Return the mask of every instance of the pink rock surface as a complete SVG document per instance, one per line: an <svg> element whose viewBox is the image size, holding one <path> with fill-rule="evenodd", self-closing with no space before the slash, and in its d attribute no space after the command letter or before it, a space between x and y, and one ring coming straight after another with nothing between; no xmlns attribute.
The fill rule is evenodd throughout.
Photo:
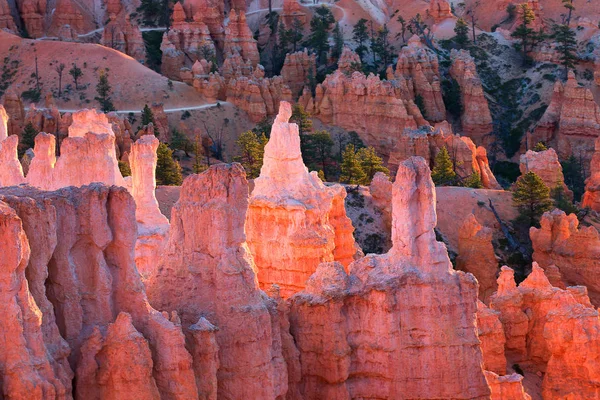
<svg viewBox="0 0 600 400"><path fill-rule="evenodd" d="M482 370L482 357L476 330L476 282L471 275L453 271L443 244L436 242L433 229L436 221L434 188L426 162L418 157L402 162L394 185L393 216L393 248L386 255L371 255L350 264L348 275L340 263L322 263L309 281L306 290L292 297L290 318L292 331L299 349L303 374L300 386L305 399L380 398L487 398L491 395Z"/></svg>
<svg viewBox="0 0 600 400"><path fill-rule="evenodd" d="M237 10L232 9L229 14L229 22L225 28L224 51L225 54L232 55L238 53L246 60L250 61L253 67L256 67L260 60L260 56L258 50L256 41L253 37L252 32L248 26L246 20L245 10Z"/></svg>
<svg viewBox="0 0 600 400"><path fill-rule="evenodd" d="M345 45L338 61L338 69L346 74L350 74L355 71L361 69L362 65L361 59L357 53L353 51Z"/></svg>
<svg viewBox="0 0 600 400"><path fill-rule="evenodd" d="M1 142L8 137L8 125L9 117L4 107L5 106L0 105L0 142Z"/></svg>
<svg viewBox="0 0 600 400"><path fill-rule="evenodd" d="M340 261L345 267L353 260L357 251L352 234L354 229L345 212L344 201L346 194L345 189L339 185L326 187L315 172L309 173L303 162L300 147L300 138L297 124L287 122L292 112L290 103L281 102L279 113L273 124L269 141L265 147L264 160L260 176L254 180L254 188L250 198L246 226L249 247L257 266L259 284L264 290L276 283L280 288L282 297L286 298L303 289L307 280L321 262Z"/></svg>
<svg viewBox="0 0 600 400"><path fill-rule="evenodd" d="M590 293L590 297L595 305L600 304L600 270L598 266L600 262L600 236L594 227L579 227L579 222L575 214L566 215L563 211L557 209L542 216L540 228L530 228L530 235L534 252L532 258L543 267L553 265L557 267L566 285L583 285L587 287Z"/></svg>
<svg viewBox="0 0 600 400"><path fill-rule="evenodd" d="M520 375L515 373L510 375L500 376L492 371L485 371L485 376L491 391L491 400L531 400L531 396L525 392L522 382L524 378Z"/></svg>
<svg viewBox="0 0 600 400"><path fill-rule="evenodd" d="M595 211L600 211L600 137L595 142L593 155L590 164L590 175L586 180L585 192L582 199L581 207L588 207Z"/></svg>
<svg viewBox="0 0 600 400"><path fill-rule="evenodd" d="M481 350L483 355L484 369L500 375L505 375L507 362L504 352L506 340L502 324L499 319L500 313L489 308L482 302L478 300L477 307L477 321L478 337L481 342Z"/></svg>
<svg viewBox="0 0 600 400"><path fill-rule="evenodd" d="M281 73L284 82L290 89L294 98L299 97L303 89L309 82L309 76L316 77L316 70L315 63L316 55L308 53L307 48L306 50L287 54L285 60Z"/></svg>
<svg viewBox="0 0 600 400"><path fill-rule="evenodd" d="M479 299L485 303L488 303L489 298L497 289L498 260L495 255L492 243L492 229L482 226L477 220L473 214L470 214L460 227L458 239L458 256L456 260L456 269L471 273L476 277L479 284Z"/></svg>
<svg viewBox="0 0 600 400"><path fill-rule="evenodd" d="M8 3L7 0L0 0L0 29L7 29L15 33L17 32L17 28Z"/></svg>
<svg viewBox="0 0 600 400"><path fill-rule="evenodd" d="M562 168L557 155L554 149L551 148L544 151L537 152L530 150L520 156L520 168L521 174L525 174L528 172L533 172L541 178L548 188L553 189L558 186L562 186L566 195L572 198L573 194L565 184Z"/></svg>
<svg viewBox="0 0 600 400"><path fill-rule="evenodd" d="M461 90L461 99L463 108L463 112L461 118L462 128L465 135L472 138L479 145L490 142L488 135L492 133L492 118L489 109L488 103L483 90L482 85L475 66L474 60L467 51L463 50L458 51L452 50L451 54L452 64L450 70L450 75L459 83Z"/></svg>
<svg viewBox="0 0 600 400"><path fill-rule="evenodd" d="M244 225L248 204L248 187L243 169L239 164L217 164L202 174L189 176L184 182L178 203L172 209L169 239L163 258L147 283L148 295L153 306L166 311L178 311L187 337L191 334L190 325L196 324L201 316L205 316L211 323L218 327L216 338L219 348L219 366L217 377L219 396L232 399L275 399L287 392L287 373L281 350L281 336L273 331L273 322L264 293L259 290L254 271L255 266L245 240Z"/></svg>
<svg viewBox="0 0 600 400"><path fill-rule="evenodd" d="M18 159L17 149L19 141L18 135L11 135L0 142L0 165L2 166L0 169L0 187L18 185L25 181L21 164Z"/></svg>

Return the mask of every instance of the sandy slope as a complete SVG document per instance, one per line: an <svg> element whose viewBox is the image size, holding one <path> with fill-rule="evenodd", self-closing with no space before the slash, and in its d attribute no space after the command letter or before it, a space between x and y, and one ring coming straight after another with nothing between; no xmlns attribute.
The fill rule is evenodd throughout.
<svg viewBox="0 0 600 400"><path fill-rule="evenodd" d="M63 76L63 89L67 88L67 94L60 99L54 98L59 109L74 109L97 106L95 87L97 83L100 70L107 69L113 93L112 98L117 109L135 110L143 108L145 103L160 102L165 103L165 108L178 108L202 105L207 102L191 87L181 82L174 82L171 90L168 85L168 79L142 65L132 58L122 53L99 45L52 41L37 41L25 39L0 31L0 62L8 57L8 62L19 61L19 66L9 88L19 94L24 91L35 87L35 79L31 77L35 72L35 53L37 56L42 88L42 99L47 95L58 90L58 74L55 69L58 64L62 63L66 66ZM82 69L84 74L79 82L80 90L75 91L72 79L68 72L74 62Z"/></svg>

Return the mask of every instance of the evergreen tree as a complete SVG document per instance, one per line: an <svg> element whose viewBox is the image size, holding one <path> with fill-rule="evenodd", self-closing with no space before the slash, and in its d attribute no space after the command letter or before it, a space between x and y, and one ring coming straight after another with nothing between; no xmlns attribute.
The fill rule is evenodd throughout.
<svg viewBox="0 0 600 400"><path fill-rule="evenodd" d="M184 151L186 156L189 157L189 152L192 150L193 146L188 137L177 129L173 129L171 137L170 146L173 150L180 150Z"/></svg>
<svg viewBox="0 0 600 400"><path fill-rule="evenodd" d="M459 18L456 23L454 30L455 34L454 41L460 48L464 48L469 42L469 26L463 18Z"/></svg>
<svg viewBox="0 0 600 400"><path fill-rule="evenodd" d="M362 148L366 147L364 143L357 132L355 131L349 131L348 133L349 139L349 143L353 145L356 151L360 150Z"/></svg>
<svg viewBox="0 0 600 400"><path fill-rule="evenodd" d="M160 143L157 150L156 181L157 185L175 185L173 186L181 185L183 180L182 176L181 167L178 162L174 160L172 150L164 143Z"/></svg>
<svg viewBox="0 0 600 400"><path fill-rule="evenodd" d="M240 162L246 171L248 178L253 179L258 177L263 163L264 149L267 142L266 136L262 133L258 135L250 130L240 135L236 142L241 151L240 156L235 157L235 161Z"/></svg>
<svg viewBox="0 0 600 400"><path fill-rule="evenodd" d="M296 123L298 126L300 135L306 134L312 130L312 120L309 113L305 111L303 107L299 104L295 104L292 109L292 114L290 120L290 122Z"/></svg>
<svg viewBox="0 0 600 400"><path fill-rule="evenodd" d="M483 188L483 184L481 180L480 174L476 172L473 172L463 183L465 187L473 188L478 189Z"/></svg>
<svg viewBox="0 0 600 400"><path fill-rule="evenodd" d="M320 169L326 176L328 168L327 164L332 158L332 150L334 143L329 133L324 130L320 130L308 135L304 135L302 150L303 160L310 170L316 170Z"/></svg>
<svg viewBox="0 0 600 400"><path fill-rule="evenodd" d="M131 170L130 166L127 162L119 160L118 162L118 166L122 176L125 177L131 176Z"/></svg>
<svg viewBox="0 0 600 400"><path fill-rule="evenodd" d="M389 170L383 165L383 161L376 153L374 147L370 147L366 148L362 148L357 152L357 156L360 162L362 168L366 176L365 180L362 183L365 185L371 184L370 183L377 172L382 172L389 176Z"/></svg>
<svg viewBox="0 0 600 400"><path fill-rule="evenodd" d="M357 42L358 46L356 47L355 51L359 56L362 61L365 54L368 49L366 43L369 37L368 32L367 24L368 20L361 18L353 28L353 40Z"/></svg>
<svg viewBox="0 0 600 400"><path fill-rule="evenodd" d="M23 153L30 148L34 148L35 142L35 138L39 132L35 128L32 123L33 122L28 122L24 128L21 137L21 148L23 149Z"/></svg>
<svg viewBox="0 0 600 400"><path fill-rule="evenodd" d="M107 113L115 110L114 106L110 97L111 89L108 79L108 77L104 70L101 69L98 83L96 87L96 91L98 95L94 99L99 102L102 112Z"/></svg>
<svg viewBox="0 0 600 400"><path fill-rule="evenodd" d="M292 26L288 31L288 39L292 46L292 51L295 52L298 50L298 45L303 38L303 31L304 29L302 21L298 18L294 18L292 22Z"/></svg>
<svg viewBox="0 0 600 400"><path fill-rule="evenodd" d="M194 163L192 167L194 173L197 174L204 172L209 167L202 162L204 155L204 151L199 135L196 136L193 147L194 155Z"/></svg>
<svg viewBox="0 0 600 400"><path fill-rule="evenodd" d="M525 221L531 226L535 226L539 221L539 219L544 212L552 209L552 202L550 198L550 189L544 183L539 176L532 172L528 172L518 178L512 195L513 203L519 210L519 218Z"/></svg>
<svg viewBox="0 0 600 400"><path fill-rule="evenodd" d="M341 55L343 50L344 42L343 32L339 25L340 24L336 22L334 26L333 33L333 40L334 44L332 50L332 56L336 61Z"/></svg>
<svg viewBox="0 0 600 400"><path fill-rule="evenodd" d="M372 51L374 55L377 55L382 65L382 69L385 70L387 66L391 61L393 57L394 48L391 44L389 40L389 30L385 23L377 32L374 40L371 45Z"/></svg>
<svg viewBox="0 0 600 400"><path fill-rule="evenodd" d="M407 22L403 17L402 15L399 15L397 19L397 21L401 24L401 28L399 34L398 32L397 36L401 36L403 42L405 42L405 36L407 28Z"/></svg>
<svg viewBox="0 0 600 400"><path fill-rule="evenodd" d="M155 121L153 113L150 107L146 104L145 105L142 111L141 118L141 124L142 126L146 126L150 124L150 123L155 124Z"/></svg>
<svg viewBox="0 0 600 400"><path fill-rule="evenodd" d="M434 167L432 171L432 178L435 184L441 186L451 185L455 183L456 178L456 174L454 170L454 166L446 147L443 147L438 153L435 158L434 163Z"/></svg>
<svg viewBox="0 0 600 400"><path fill-rule="evenodd" d="M563 182L558 181L556 186L552 189L551 193L554 203L555 207L563 211L568 214L577 213L578 211L577 207L574 205L567 195L565 191Z"/></svg>
<svg viewBox="0 0 600 400"><path fill-rule="evenodd" d="M568 24L556 24L553 25L551 38L555 40L558 45L556 48L560 56L560 63L564 68L564 76L567 80L569 69L574 69L578 63L577 50L577 44L578 44L575 31L570 28Z"/></svg>
<svg viewBox="0 0 600 400"><path fill-rule="evenodd" d="M511 36L521 41L515 47L522 52L526 65L530 62L529 54L538 43L543 40L544 36L542 31L537 31L531 27L532 24L535 20L535 15L533 10L527 2L519 5L521 19L521 23L511 35Z"/></svg>
<svg viewBox="0 0 600 400"><path fill-rule="evenodd" d="M543 142L538 142L534 147L533 151L536 152L541 152L547 150L549 150L548 149Z"/></svg>
<svg viewBox="0 0 600 400"><path fill-rule="evenodd" d="M367 177L357 156L354 146L350 143L346 148L343 153L342 160L340 181L343 183L359 185L366 181Z"/></svg>
<svg viewBox="0 0 600 400"><path fill-rule="evenodd" d="M315 10L313 17L310 22L310 30L311 32L308 41L308 45L316 51L318 64L322 65L326 62L327 56L330 46L328 41L329 33L331 26L335 21L334 17L330 10L326 6L322 5Z"/></svg>
<svg viewBox="0 0 600 400"><path fill-rule="evenodd" d="M572 155L571 157L561 163L563 171L564 179L565 183L571 191L573 191L575 201L580 201L583 194L585 190L585 178L583 172L582 163L578 161L576 157Z"/></svg>
<svg viewBox="0 0 600 400"><path fill-rule="evenodd" d="M81 69L74 63L73 62L72 67L69 71L69 73L72 77L75 85L75 89L78 90L78 81L83 75L83 73Z"/></svg>

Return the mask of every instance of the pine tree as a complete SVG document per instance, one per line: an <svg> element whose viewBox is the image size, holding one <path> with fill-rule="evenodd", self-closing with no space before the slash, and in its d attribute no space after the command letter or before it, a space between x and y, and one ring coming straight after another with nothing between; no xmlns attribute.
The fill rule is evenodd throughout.
<svg viewBox="0 0 600 400"><path fill-rule="evenodd" d="M581 198L585 190L585 178L583 172L582 163L573 155L561 163L562 166L565 184L567 185L569 189L573 191L575 201L580 201Z"/></svg>
<svg viewBox="0 0 600 400"><path fill-rule="evenodd" d="M578 44L575 31L570 28L568 24L557 24L553 25L551 38L555 40L558 45L556 49L560 55L559 60L564 69L564 76L567 80L569 69L574 69L576 65L579 61L577 55L577 46Z"/></svg>
<svg viewBox="0 0 600 400"><path fill-rule="evenodd" d="M366 185L370 184L370 183L377 172L382 172L389 176L389 170L383 165L383 161L376 153L374 147L369 147L365 148L362 148L357 152L357 156L359 160L366 177L362 184Z"/></svg>
<svg viewBox="0 0 600 400"><path fill-rule="evenodd" d="M480 174L476 172L473 172L463 183L464 187L474 188L476 189L483 188L483 183L482 183Z"/></svg>
<svg viewBox="0 0 600 400"><path fill-rule="evenodd" d="M74 63L73 62L72 67L69 71L69 73L72 77L75 85L75 89L78 90L78 81L83 75L83 73L81 69Z"/></svg>
<svg viewBox="0 0 600 400"><path fill-rule="evenodd" d="M387 66L391 61L393 56L394 48L391 44L389 40L389 30L385 23L377 32L375 38L372 42L371 46L373 54L378 56L379 60L382 65L382 69L385 70Z"/></svg>
<svg viewBox="0 0 600 400"><path fill-rule="evenodd" d="M548 149L543 142L539 142L534 146L533 151L536 152L540 152L548 150Z"/></svg>
<svg viewBox="0 0 600 400"><path fill-rule="evenodd" d="M201 173L208 169L208 166L203 163L204 153L203 147L200 139L199 135L196 135L193 148L194 154L194 163L192 167L194 173L197 174Z"/></svg>
<svg viewBox="0 0 600 400"><path fill-rule="evenodd" d="M403 17L402 15L399 15L397 19L397 23L398 21L401 25L401 28L399 34L398 32L397 36L401 36L403 42L405 42L405 36L407 28L407 22Z"/></svg>
<svg viewBox="0 0 600 400"><path fill-rule="evenodd" d="M368 20L361 18L353 28L353 40L357 42L358 46L356 47L355 51L359 56L362 61L365 54L368 49L366 45L365 45L369 37L368 32L367 24Z"/></svg>
<svg viewBox="0 0 600 400"><path fill-rule="evenodd" d="M164 143L160 143L157 152L156 181L157 185L175 185L173 186L181 185L183 180L182 176L181 167L178 162L174 160L172 150Z"/></svg>
<svg viewBox="0 0 600 400"><path fill-rule="evenodd" d="M312 130L312 120L309 113L305 111L303 107L299 104L295 104L292 109L292 114L290 119L290 123L291 122L298 124L300 136L301 135L308 133Z"/></svg>
<svg viewBox="0 0 600 400"><path fill-rule="evenodd" d="M440 186L451 185L455 183L456 178L456 174L454 170L454 166L446 147L443 147L438 153L435 158L434 163L434 167L432 171L432 178L435 184Z"/></svg>
<svg viewBox="0 0 600 400"><path fill-rule="evenodd" d="M519 4L519 8L521 16L521 23L511 35L512 37L520 40L520 43L515 47L522 52L525 64L530 63L529 54L538 43L543 40L544 36L542 31L535 31L531 26L535 19L534 11L528 3Z"/></svg>
<svg viewBox="0 0 600 400"><path fill-rule="evenodd" d="M544 212L552 209L552 202L550 198L550 189L544 183L539 176L532 172L528 172L518 178L512 195L513 203L519 210L519 218L527 222L531 227L539 223L539 219Z"/></svg>
<svg viewBox="0 0 600 400"><path fill-rule="evenodd" d="M367 177L357 156L354 146L350 143L346 148L343 153L342 160L340 181L343 183L359 185L366 181Z"/></svg>
<svg viewBox="0 0 600 400"><path fill-rule="evenodd" d="M334 44L332 50L332 56L336 61L341 56L343 49L344 43L343 30L340 28L339 23L336 22L334 26L333 33L332 32Z"/></svg>
<svg viewBox="0 0 600 400"><path fill-rule="evenodd" d="M315 131L314 133L307 135L303 135L302 152L304 162L310 170L322 170L325 175L327 175L328 166L328 162L332 160L332 154L331 154L334 143L328 131L321 130L323 131Z"/></svg>
<svg viewBox="0 0 600 400"><path fill-rule="evenodd" d="M263 163L264 149L267 142L266 136L262 133L258 135L251 131L247 131L240 135L236 142L241 151L241 155L236 157L235 156L235 161L240 162L246 171L247 177L251 179L257 178L260 174L260 171Z"/></svg>
<svg viewBox="0 0 600 400"><path fill-rule="evenodd" d="M118 162L118 166L122 176L125 177L131 176L131 170L130 166L127 162L119 160Z"/></svg>
<svg viewBox="0 0 600 400"><path fill-rule="evenodd" d="M455 34L454 41L460 48L464 48L469 42L469 26L463 18L459 18L456 23L454 30Z"/></svg>
<svg viewBox="0 0 600 400"><path fill-rule="evenodd" d="M180 150L184 151L186 156L189 157L189 153L192 149L192 144L186 135L181 132L177 129L173 129L171 137L170 146L173 150Z"/></svg>
<svg viewBox="0 0 600 400"><path fill-rule="evenodd" d="M24 128L21 137L21 147L24 153L28 148L34 148L35 142L35 138L39 132L35 128L32 123L33 122L28 122Z"/></svg>
<svg viewBox="0 0 600 400"><path fill-rule="evenodd" d="M107 113L115 110L114 106L110 97L111 89L108 79L108 77L104 70L101 69L98 83L96 89L98 96L94 99L99 102L101 110L105 113Z"/></svg>
<svg viewBox="0 0 600 400"><path fill-rule="evenodd" d="M552 199L554 202L555 207L563 211L568 214L575 213L579 212L577 208L569 198L566 193L564 187L564 183L559 180L556 185L551 191Z"/></svg>
<svg viewBox="0 0 600 400"><path fill-rule="evenodd" d="M150 123L155 124L155 121L153 113L150 107L146 104L145 105L142 111L141 118L141 124L142 126L146 126L150 124Z"/></svg>
<svg viewBox="0 0 600 400"><path fill-rule="evenodd" d="M326 62L327 56L330 46L328 41L329 31L332 25L335 21L334 17L330 10L325 6L321 6L315 9L313 17L310 22L310 28L311 32L308 41L308 45L316 51L318 64L322 65Z"/></svg>

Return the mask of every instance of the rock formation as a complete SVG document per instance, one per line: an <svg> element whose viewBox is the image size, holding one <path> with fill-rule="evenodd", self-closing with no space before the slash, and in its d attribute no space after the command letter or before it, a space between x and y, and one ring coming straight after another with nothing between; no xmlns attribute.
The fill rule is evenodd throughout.
<svg viewBox="0 0 600 400"><path fill-rule="evenodd" d="M600 304L600 244L600 235L594 227L579 227L579 222L575 214L566 215L563 211L557 209L544 214L540 222L541 228L531 228L530 235L534 252L532 258L543 267L556 265L566 285L584 285L589 289L590 297L595 305Z"/></svg>
<svg viewBox="0 0 600 400"><path fill-rule="evenodd" d="M224 50L224 54L229 55L240 54L245 61L247 60L251 62L252 66L255 67L259 63L260 59L256 41L246 22L245 11L239 10L231 10L229 14L229 22L225 28Z"/></svg>
<svg viewBox="0 0 600 400"><path fill-rule="evenodd" d="M83 33L85 30L85 25L84 16L76 3L71 0L57 0L55 4L55 9L52 10L52 22L50 28L50 32L59 32L63 27L68 26L70 31L71 30L76 33Z"/></svg>
<svg viewBox="0 0 600 400"><path fill-rule="evenodd" d="M39 378L44 378L56 386L61 382L67 393L64 397L56 390L57 398L71 398L69 386L73 376L67 358L75 374L75 392L77 398L121 398L125 389L135 387L137 391L153 395L135 398L157 398L155 387L162 398L197 399L191 356L186 350L181 327L150 307L134 262L134 247L136 238L135 203L125 189L94 184L83 188L72 187L53 192L43 192L33 188L0 188L0 199L16 212L22 223L20 245L3 235L21 223L0 224L3 254L14 254L13 258L1 258L9 264L1 270L9 272L19 253L27 254L27 240L32 251L29 260L22 258L12 268L18 267L21 275L27 266L27 284L23 278L19 286L15 282L6 287L15 287L15 292L2 290L8 297L20 291L20 302L6 300L3 305L14 309L2 315L16 317L19 313L13 308L20 303L24 313L17 323L2 323L5 328L12 326L28 338L20 357L35 355L36 361L28 362L22 357L19 364L26 374L28 366L36 366L40 384L27 390L47 390L48 396L30 395L36 398L55 398L47 385ZM8 357L7 367L1 370L6 391L12 361ZM45 357L54 359L54 368L46 368ZM27 310L37 304L40 309L31 316ZM33 375L31 381L19 378L20 385L36 382ZM19 279L19 273L10 273L11 279ZM47 379L53 369L57 379Z"/></svg>
<svg viewBox="0 0 600 400"><path fill-rule="evenodd" d="M0 167L0 187L18 185L24 182L24 176L21 164L18 159L17 149L19 141L17 135L12 135L0 142Z"/></svg>
<svg viewBox="0 0 600 400"><path fill-rule="evenodd" d="M594 398L599 395L598 389L588 384L598 374L599 368L596 354L600 340L600 322L597 311L591 306L585 287L570 287L564 290L552 286L537 263L534 263L531 274L517 287L513 279L513 270L503 266L498 283L498 293L492 297L491 308L500 312L500 319L504 327L507 351L515 350L514 345L518 345L519 351L515 361L521 362L534 372L544 372L542 384L542 399Z"/></svg>
<svg viewBox="0 0 600 400"><path fill-rule="evenodd" d="M400 165L393 190L393 248L386 254L368 256L352 263L347 274L341 264L333 262L320 264L305 290L292 297L290 318L292 331L299 350L302 367L301 392L305 399L338 398L402 398L411 393L423 398L487 398L491 395L482 370L482 357L475 322L477 289L475 280L471 275L453 271L444 246L435 240L434 227L436 223L434 186L426 162L420 158L411 158Z"/></svg>
<svg viewBox="0 0 600 400"><path fill-rule="evenodd" d="M479 299L484 302L487 303L490 296L496 291L497 287L498 260L494 253L494 249L492 243L492 232L490 228L484 227L479 223L472 213L460 226L459 234L458 249L458 256L456 260L456 269L471 273L476 277L479 284Z"/></svg>
<svg viewBox="0 0 600 400"><path fill-rule="evenodd" d="M316 55L308 53L307 48L306 50L287 54L285 60L281 73L284 82L290 89L294 98L296 98L300 96L304 87L309 84L310 79L315 79L316 75L316 69L315 65Z"/></svg>
<svg viewBox="0 0 600 400"><path fill-rule="evenodd" d="M417 35L413 35L408 41L408 45L402 48L398 56L398 60L394 74L396 79L402 79L406 80L411 92L411 96L421 96L425 110L425 118L431 122L439 122L445 120L446 113L441 91L439 67L439 62L436 54L425 46ZM392 78L388 75L388 79Z"/></svg>
<svg viewBox="0 0 600 400"><path fill-rule="evenodd" d="M19 95L17 95L14 91L9 89L4 96L3 101L5 110L9 117L8 124L8 135L16 135L21 133L24 127L25 123L25 113L24 106Z"/></svg>
<svg viewBox="0 0 600 400"><path fill-rule="evenodd" d="M281 353L281 334L277 317L270 314L271 303L265 300L265 295L259 290L254 272L254 263L245 241L244 225L248 203L248 187L243 169L239 164L218 164L199 175L190 175L184 182L179 200L172 210L169 239L162 261L147 283L148 295L153 306L166 311L176 311L181 318L182 325L188 337L197 331L200 317L204 317L218 328L215 334L219 349L219 367L217 371L218 393L225 398L238 399L249 398L274 400L285 395L287 388L287 369Z"/></svg>
<svg viewBox="0 0 600 400"><path fill-rule="evenodd" d="M484 303L478 300L477 307L477 319L478 337L481 342L481 348L483 356L484 369L495 373L499 375L505 375L507 363L506 358L504 353L506 340L502 324L499 318L500 313L487 307Z"/></svg>
<svg viewBox="0 0 600 400"><path fill-rule="evenodd" d="M484 371L485 373L486 379L491 391L491 400L531 400L531 396L525 392L522 382L524 377L516 373L509 375L500 376L490 371Z"/></svg>
<svg viewBox="0 0 600 400"><path fill-rule="evenodd" d="M272 78L259 78L242 76L238 78L232 79L227 83L227 101L232 103L241 109L248 113L250 120L255 123L262 121L265 117L275 115L278 111L280 101L292 101L292 91L285 85L281 76L276 76Z"/></svg>
<svg viewBox="0 0 600 400"><path fill-rule="evenodd" d="M530 150L520 156L520 168L521 174L525 174L528 172L533 172L541 178L541 179L548 188L553 189L561 185L565 194L572 199L573 195L572 191L568 188L564 182L564 178L562 168L557 155L554 149L551 148L544 151L537 152Z"/></svg>
<svg viewBox="0 0 600 400"><path fill-rule="evenodd" d="M590 175L585 182L585 192L582 199L581 206L584 208L590 208L595 211L600 211L600 137L595 142L595 149L590 164Z"/></svg>
<svg viewBox="0 0 600 400"><path fill-rule="evenodd" d="M8 137L9 133L8 132L8 125L9 117L4 107L5 106L0 105L0 142L1 142Z"/></svg>
<svg viewBox="0 0 600 400"><path fill-rule="evenodd" d="M13 32L13 33L17 33L18 31L7 0L0 0L0 29L6 29Z"/></svg>
<svg viewBox="0 0 600 400"><path fill-rule="evenodd" d="M29 36L33 38L38 38L44 36L44 17L47 11L46 8L47 4L46 0L24 0L16 2L18 9L25 28Z"/></svg>
<svg viewBox="0 0 600 400"><path fill-rule="evenodd" d="M451 8L450 3L446 0L431 0L429 8L429 15L434 19L434 23L438 23L447 18L451 18L453 17Z"/></svg>
<svg viewBox="0 0 600 400"><path fill-rule="evenodd" d="M129 16L118 18L114 15L111 15L108 23L104 28L101 43L106 46L122 52L132 57L141 63L146 63L146 50L141 32L138 25L131 22Z"/></svg>
<svg viewBox="0 0 600 400"><path fill-rule="evenodd" d="M307 24L308 20L307 14L303 8L297 0L283 0L283 7L281 15L284 24L286 28L290 28L294 22L294 20L298 20L302 25Z"/></svg>
<svg viewBox="0 0 600 400"><path fill-rule="evenodd" d="M351 74L356 71L360 71L362 66L361 60L358 54L350 49L348 46L344 46L342 53L338 61L338 69L343 72L347 74Z"/></svg>
<svg viewBox="0 0 600 400"><path fill-rule="evenodd" d="M587 88L579 85L572 71L571 71L567 82L563 84L559 82L555 83L552 99L549 106L535 128L534 132L528 137L528 147L531 148L540 141L549 145L557 151L559 159L565 159L573 155L587 164L592 157L595 139L600 135L600 107L594 100L592 92Z"/></svg>
<svg viewBox="0 0 600 400"><path fill-rule="evenodd" d="M269 141L265 147L264 160L260 176L254 180L254 188L250 198L246 227L249 247L257 266L259 284L264 290L276 283L280 288L282 297L287 298L305 287L306 282L321 262L340 261L345 267L353 260L357 251L352 234L353 228L344 209L345 189L339 185L326 187L315 172L309 173L303 162L300 150L300 138L297 125L288 122L292 112L290 103L281 102L278 116L273 124Z"/></svg>
<svg viewBox="0 0 600 400"><path fill-rule="evenodd" d="M457 51L452 49L451 56L452 64L449 73L459 84L461 91L462 112L461 121L463 133L467 136L472 138L478 145L488 142L490 137L486 138L492 131L492 118L489 109L488 103L483 90L482 85L475 66L474 60L467 51L463 50Z"/></svg>
<svg viewBox="0 0 600 400"><path fill-rule="evenodd" d="M155 179L155 171L157 163L157 149L160 141L153 135L144 135L132 145L129 159L132 180L131 192L136 204L136 218L138 225L138 238L135 249L137 269L144 276L149 275L160 256L165 243L169 227L169 223L166 217L161 214L155 195L156 184Z"/></svg>

